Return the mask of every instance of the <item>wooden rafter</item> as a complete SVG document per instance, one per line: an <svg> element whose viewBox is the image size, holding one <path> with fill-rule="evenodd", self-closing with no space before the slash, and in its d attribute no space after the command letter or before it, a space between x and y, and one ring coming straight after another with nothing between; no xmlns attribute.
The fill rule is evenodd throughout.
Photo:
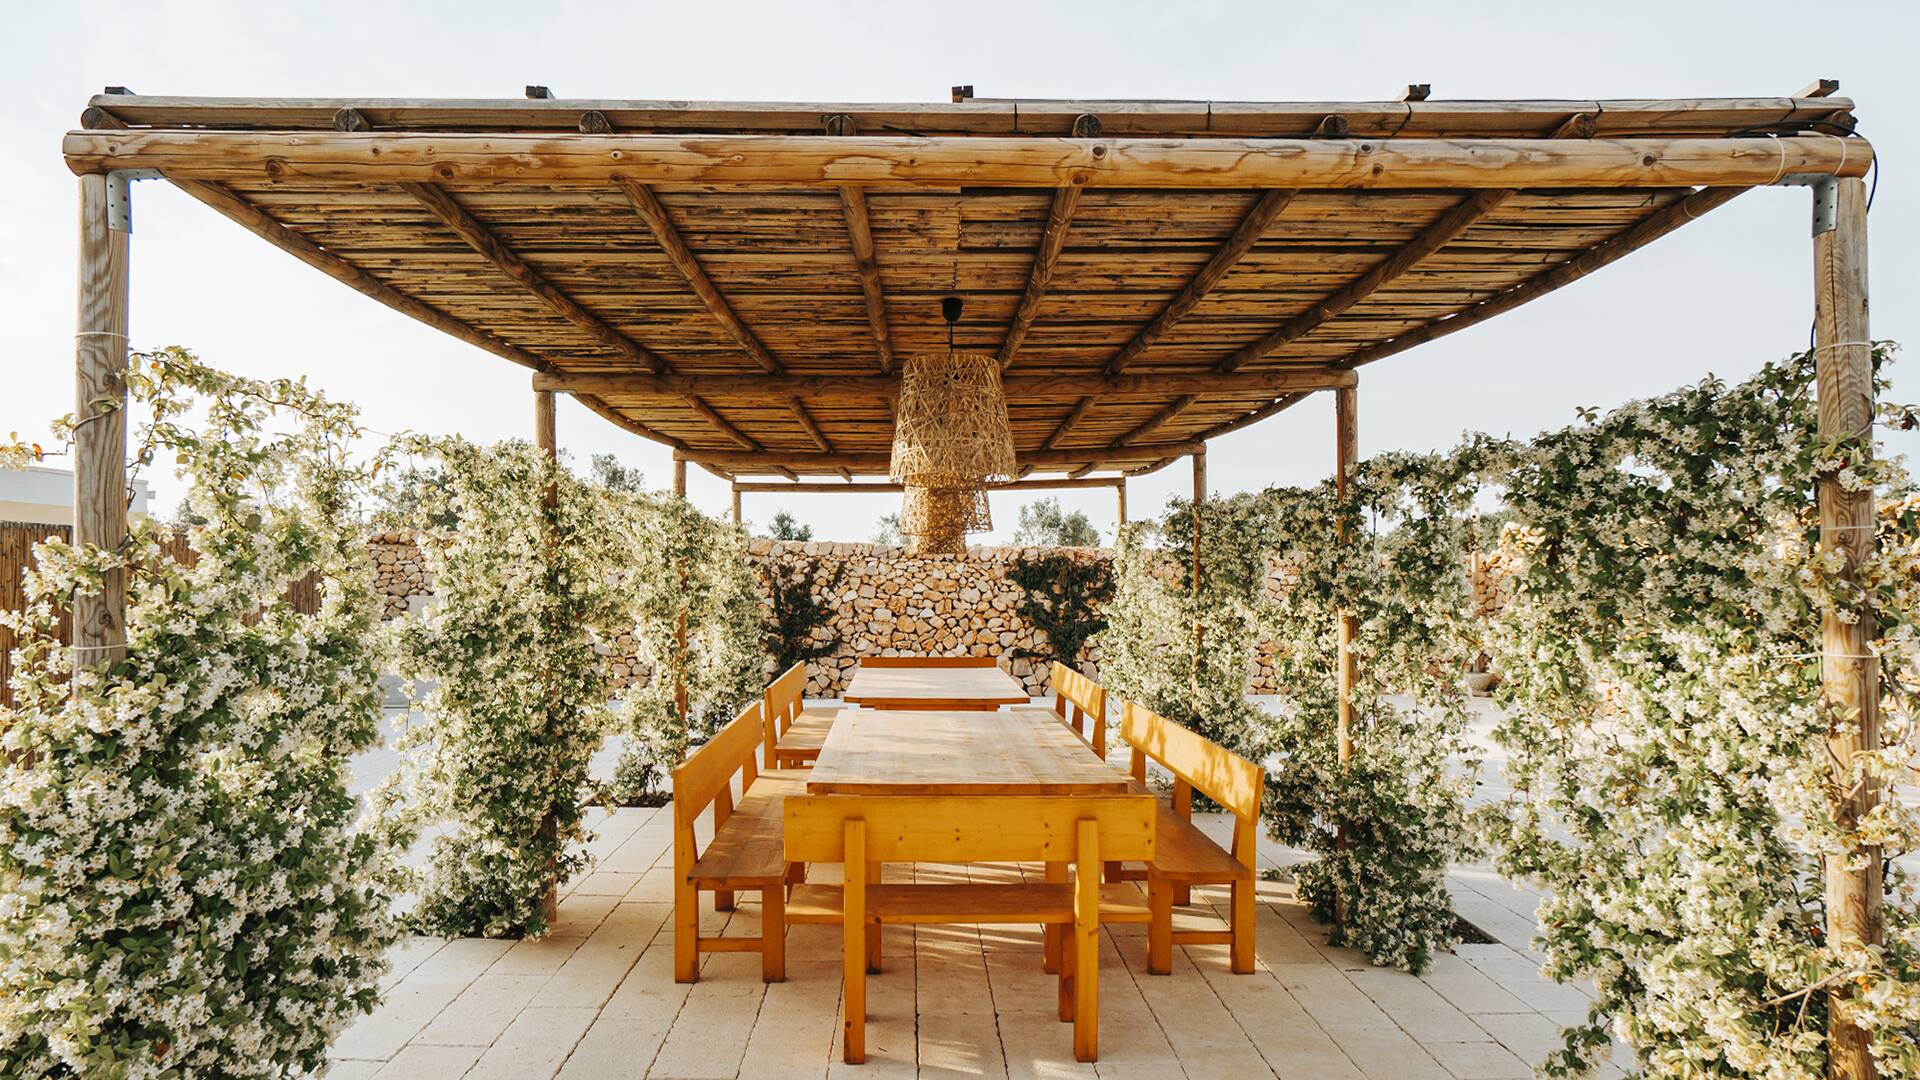
<svg viewBox="0 0 1920 1080"><path fill-rule="evenodd" d="M781 374L785 369L737 315L729 302L713 283L652 190L644 184L625 179L616 179L616 184L626 196L636 213L648 227L670 262L730 337L765 371L771 374Z"/></svg>
<svg viewBox="0 0 1920 1080"><path fill-rule="evenodd" d="M1254 362L1339 316L1437 251L1513 196L1515 189L1491 189L1476 193L1446 212L1403 247L1352 282L1268 334L1221 360L1216 370L1231 373L1246 364Z"/></svg>
<svg viewBox="0 0 1920 1080"><path fill-rule="evenodd" d="M761 444L745 434L722 416L712 405L695 395L686 395L684 400L691 409L745 450L756 451L762 449Z"/></svg>
<svg viewBox="0 0 1920 1080"><path fill-rule="evenodd" d="M1039 311L1065 243L1082 190L1076 184L1056 189L1049 211L1048 219L1037 247L1026 288L998 353L999 363L1003 371L1014 363L1020 348Z"/></svg>
<svg viewBox="0 0 1920 1080"><path fill-rule="evenodd" d="M789 401L789 406L796 420L820 452L832 452L834 447L802 404L797 401Z"/></svg>
<svg viewBox="0 0 1920 1080"><path fill-rule="evenodd" d="M850 242L860 277L869 322L879 356L879 368L884 373L891 372L893 364L892 348L883 289L864 191L855 185L838 189L848 228Z"/></svg>
<svg viewBox="0 0 1920 1080"><path fill-rule="evenodd" d="M1370 363L1480 323L1588 275L1684 225L1750 189L1741 187L1704 188L1645 218L1617 236L1576 255L1518 285L1460 311L1355 352L1336 362L1335 366L1349 369Z"/></svg>
<svg viewBox="0 0 1920 1080"><path fill-rule="evenodd" d="M898 392L899 380L896 376L774 375L656 375L641 373L586 373L544 372L534 377L534 389L622 396L671 398L693 393L714 399L784 400L795 397L860 401L887 398ZM1185 393L1270 393L1331 388L1352 383L1354 375L1319 365L1295 365L1276 370L1228 374L1204 373L1171 373L1148 375L1057 374L1007 375L1001 381L1007 394L1024 399L1062 398L1103 395L1161 395Z"/></svg>
<svg viewBox="0 0 1920 1080"><path fill-rule="evenodd" d="M1195 437L1202 441L1210 441L1215 438L1250 426L1287 409L1308 397L1309 393L1297 392L1285 395L1249 414L1205 430Z"/></svg>
<svg viewBox="0 0 1920 1080"><path fill-rule="evenodd" d="M1043 449L1054 449L1074 425L1084 418L1096 401L1094 396L1089 395L1081 398L1066 417L1053 429L1042 443Z"/></svg>
<svg viewBox="0 0 1920 1080"><path fill-rule="evenodd" d="M1139 442L1147 436L1166 426L1198 401L1198 395L1187 394L1179 397L1155 413L1146 421L1113 441L1109 446L1113 449L1120 449Z"/></svg>
<svg viewBox="0 0 1920 1080"><path fill-rule="evenodd" d="M435 184L406 182L398 185L496 268L524 289L538 297L554 312L585 331L601 345L636 363L644 365L656 372L665 372L669 366L665 359L629 337L586 309L564 291L555 286L476 219L447 192Z"/></svg>
<svg viewBox="0 0 1920 1080"><path fill-rule="evenodd" d="M1230 237L1167 305L1107 362L1106 371L1117 375L1191 312L1236 263L1242 259L1292 200L1296 192L1287 188L1264 192L1239 223Z"/></svg>

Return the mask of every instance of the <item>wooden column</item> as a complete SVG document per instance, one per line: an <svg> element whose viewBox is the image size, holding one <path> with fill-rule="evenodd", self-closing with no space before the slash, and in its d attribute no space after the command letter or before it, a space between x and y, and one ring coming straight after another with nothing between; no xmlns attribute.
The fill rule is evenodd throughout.
<svg viewBox="0 0 1920 1080"><path fill-rule="evenodd" d="M1127 483L1124 477L1116 485L1116 496L1117 528L1125 526L1128 522L1127 511Z"/></svg>
<svg viewBox="0 0 1920 1080"><path fill-rule="evenodd" d="M1207 497L1206 464L1204 444L1191 455L1193 488L1192 499L1192 550L1191 587L1195 609L1193 627L1194 651L1190 677L1193 700L1197 704L1200 699L1200 655L1203 642L1203 628L1199 618L1199 596L1201 581L1202 504Z"/></svg>
<svg viewBox="0 0 1920 1080"><path fill-rule="evenodd" d="M737 527L743 525L742 506L742 492L737 486L732 488L731 495L731 517L733 525Z"/></svg>
<svg viewBox="0 0 1920 1080"><path fill-rule="evenodd" d="M689 722L688 699L685 682L685 665L688 636L688 621L684 601L684 587L686 579L686 569L684 564L678 569L683 598L676 622L677 657L674 674L674 696L676 711L683 725ZM673 462L673 495L685 499L687 487L687 462L676 455Z"/></svg>
<svg viewBox="0 0 1920 1080"><path fill-rule="evenodd" d="M1336 727L1337 759L1343 770L1352 760L1354 715L1352 697L1357 676L1353 648L1357 633L1357 615L1350 610L1341 610L1337 616L1336 671L1337 708ZM1350 491L1350 475L1357 461L1357 387L1342 387L1335 390L1336 422L1336 495L1343 504ZM1343 894L1336 893L1334 917L1336 925L1344 924L1348 918ZM1337 527L1336 543L1343 546L1350 542L1348 523L1343 516ZM1340 849L1346 850L1349 840L1342 827L1336 841Z"/></svg>
<svg viewBox="0 0 1920 1080"><path fill-rule="evenodd" d="M551 462L557 461L557 438L555 394L550 391L534 391L534 442L537 449ZM542 914L549 928L557 921L557 863L550 864L547 888L541 900ZM558 507L557 484L549 484L543 494L543 506L547 515L548 545L550 549L557 543L554 534L554 514ZM549 807L540 826L542 839L552 839L557 829L557 814Z"/></svg>
<svg viewBox="0 0 1920 1080"><path fill-rule="evenodd" d="M130 234L129 183L125 179L96 174L80 177L78 296L75 348L74 521L73 544L117 550L127 539L126 390ZM126 649L126 579L124 569L110 572L100 593L75 592L72 605L72 642L76 667L111 666L124 658Z"/></svg>
<svg viewBox="0 0 1920 1080"><path fill-rule="evenodd" d="M1823 442L1851 437L1870 450L1874 402L1868 320L1866 194L1861 179L1836 179L1831 221L1819 211L1823 188L1817 185L1814 245L1818 437ZM1882 797L1877 785L1869 778L1854 786L1851 774L1856 754L1881 748L1878 693L1881 666L1870 650L1877 630L1870 614L1848 623L1829 610L1822 621L1822 690L1834 722L1826 743L1842 795L1833 810L1842 829L1851 833ZM1882 854L1878 847L1865 850L1863 864L1857 869L1829 862L1825 871L1827 940L1877 944L1882 941ZM1845 577L1874 550L1874 493L1846 490L1835 474L1822 475L1818 488L1822 549L1846 553ZM1869 1051L1867 1034L1849 1018L1846 985L1837 986L1829 1027L1829 1076L1837 1080L1871 1080L1879 1075Z"/></svg>

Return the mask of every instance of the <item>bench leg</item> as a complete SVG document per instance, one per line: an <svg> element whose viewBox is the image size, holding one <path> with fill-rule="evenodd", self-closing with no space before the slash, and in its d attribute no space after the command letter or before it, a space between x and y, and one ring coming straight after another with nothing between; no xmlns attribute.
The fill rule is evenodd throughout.
<svg viewBox="0 0 1920 1080"><path fill-rule="evenodd" d="M1109 883L1122 881L1123 863L1116 861L1109 861L1104 863L1103 870L1103 881Z"/></svg>
<svg viewBox="0 0 1920 1080"><path fill-rule="evenodd" d="M1176 906L1185 906L1192 904L1191 889L1189 885L1182 884L1173 886L1172 903Z"/></svg>
<svg viewBox="0 0 1920 1080"><path fill-rule="evenodd" d="M771 983L785 981L785 885L779 884L762 889L762 927L761 932L763 981Z"/></svg>
<svg viewBox="0 0 1920 1080"><path fill-rule="evenodd" d="M723 911L730 912L736 910L736 901L735 894L728 890L715 891L714 907L716 911Z"/></svg>
<svg viewBox="0 0 1920 1080"><path fill-rule="evenodd" d="M674 905L674 976L677 983L694 983L697 979L699 914L698 891L682 877L676 881Z"/></svg>
<svg viewBox="0 0 1920 1080"><path fill-rule="evenodd" d="M1149 877L1149 903L1150 915L1148 939L1148 970L1151 975L1171 975L1172 957L1172 929L1171 924L1174 889L1173 884L1162 879Z"/></svg>
<svg viewBox="0 0 1920 1080"><path fill-rule="evenodd" d="M877 919L867 924L866 932L867 954L867 971L875 975L883 972L883 929ZM876 885L882 881L883 863L868 863L867 881Z"/></svg>
<svg viewBox="0 0 1920 1080"><path fill-rule="evenodd" d="M1235 880L1231 885L1230 927L1232 936L1230 948L1231 971L1238 974L1252 973L1255 969L1255 904L1256 882L1252 880Z"/></svg>
<svg viewBox="0 0 1920 1080"><path fill-rule="evenodd" d="M1076 1020L1075 1004L1076 1000L1076 980L1075 951L1071 949L1061 949L1057 962L1058 975L1057 982L1057 1017L1060 1022L1071 1022ZM1065 937L1065 932L1068 928L1056 923L1047 923L1044 927L1052 936L1049 941L1057 941Z"/></svg>
<svg viewBox="0 0 1920 1080"><path fill-rule="evenodd" d="M1043 970L1048 973L1063 973L1062 958L1065 936L1063 927L1056 923L1045 923L1043 927ZM1050 884L1065 884L1068 880L1068 864L1061 862L1047 862L1044 867L1045 881ZM1062 1020L1068 1019L1063 1010ZM1062 1009L1066 1006L1063 1000Z"/></svg>

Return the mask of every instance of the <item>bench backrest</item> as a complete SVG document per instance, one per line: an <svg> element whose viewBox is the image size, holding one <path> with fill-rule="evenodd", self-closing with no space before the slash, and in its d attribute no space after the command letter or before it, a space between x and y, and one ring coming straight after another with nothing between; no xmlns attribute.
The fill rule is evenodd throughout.
<svg viewBox="0 0 1920 1080"><path fill-rule="evenodd" d="M1057 715L1090 742L1096 754L1104 759L1106 747L1106 698L1104 688L1083 674L1056 660L1051 666L1051 684L1055 697L1054 707Z"/></svg>
<svg viewBox="0 0 1920 1080"><path fill-rule="evenodd" d="M1071 862L1076 859L1080 822L1096 823L1100 860L1146 861L1152 858L1156 807L1150 795L1028 796L890 796L827 795L789 797L784 801L785 858L795 862L847 862L847 822L864 822L865 852L854 856L855 862L980 862L1017 861Z"/></svg>
<svg viewBox="0 0 1920 1080"><path fill-rule="evenodd" d="M996 667L998 663L995 657L949 656L875 656L860 658L859 665L871 668L953 668Z"/></svg>
<svg viewBox="0 0 1920 1080"><path fill-rule="evenodd" d="M752 703L672 772L676 865L684 872L697 857L694 836L694 821L709 804L714 807L714 828L716 833L733 811L731 780L735 772L744 770L742 791L749 789L759 774L755 755L762 742L761 702Z"/></svg>
<svg viewBox="0 0 1920 1080"><path fill-rule="evenodd" d="M763 763L766 768L775 768L775 749L779 738L785 735L800 712L806 679L805 661L796 663L769 685L763 696Z"/></svg>
<svg viewBox="0 0 1920 1080"><path fill-rule="evenodd" d="M1184 816L1190 813L1191 792L1196 789L1237 817L1233 853L1244 865L1252 866L1265 775L1261 767L1134 702L1123 702L1121 737L1132 749L1132 773L1137 780L1146 780L1146 761L1150 757L1175 776L1174 810Z"/></svg>

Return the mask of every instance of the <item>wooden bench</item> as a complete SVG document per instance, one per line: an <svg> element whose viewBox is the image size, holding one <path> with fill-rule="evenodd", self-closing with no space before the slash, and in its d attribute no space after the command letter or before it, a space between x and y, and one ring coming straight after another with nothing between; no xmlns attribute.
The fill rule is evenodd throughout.
<svg viewBox="0 0 1920 1080"><path fill-rule="evenodd" d="M1158 803L1155 857L1142 869L1109 866L1108 880L1147 880L1149 909L1143 919L1135 905L1119 904L1102 915L1110 922L1145 921L1149 927L1148 971L1153 974L1171 974L1173 944L1229 944L1232 972L1252 973L1255 954L1255 862L1264 773L1257 765L1129 700L1123 703L1121 737L1132 748L1131 767L1136 791L1146 792L1147 760L1152 759L1175 776L1171 803ZM1187 903L1189 890L1195 884L1229 884L1230 916L1225 930L1172 931L1172 907ZM1223 848L1191 822L1191 798L1197 789L1235 817L1231 850Z"/></svg>
<svg viewBox="0 0 1920 1080"><path fill-rule="evenodd" d="M876 927L885 923L1037 923L1072 927L1073 945L1060 969L1057 1004L1061 1020L1073 1020L1076 1059L1097 1060L1098 998L1098 929L1101 916L1100 866L1103 858L1152 860L1157 801L1144 795L1022 796L924 796L828 795L792 797L785 802L785 858L795 862L838 862L845 867L845 886L803 885L793 890L794 921L839 922L843 927L845 1061L864 1062L866 984ZM1002 884L879 884L872 880L869 868L888 862L995 862L1056 860L1061 853L1072 853L1074 882Z"/></svg>
<svg viewBox="0 0 1920 1080"><path fill-rule="evenodd" d="M808 710L804 708L805 663L795 664L768 686L763 698L764 736L764 768L775 769L795 765L808 765L819 756L820 750L840 710Z"/></svg>
<svg viewBox="0 0 1920 1080"><path fill-rule="evenodd" d="M1104 688L1091 679L1056 660L1051 667L1051 687L1055 696L1054 709L1061 719L1090 743L1096 756L1104 760L1106 751L1106 700Z"/></svg>
<svg viewBox="0 0 1920 1080"><path fill-rule="evenodd" d="M859 665L870 668L988 668L998 666L996 658L989 656L936 656L897 655L860 657Z"/></svg>
<svg viewBox="0 0 1920 1080"><path fill-rule="evenodd" d="M785 890L796 870L783 856L781 805L788 797L804 793L804 772L759 770L756 757L762 742L762 703L752 704L673 771L674 971L676 982L697 982L700 953L723 951L760 951L764 979L771 982L785 979ZM716 910L733 910L735 891L759 891L762 898L762 927L760 937L699 937L699 891L714 891ZM709 805L713 810L713 834L704 851L698 848L694 822ZM741 772L741 799L735 803L731 778Z"/></svg>

